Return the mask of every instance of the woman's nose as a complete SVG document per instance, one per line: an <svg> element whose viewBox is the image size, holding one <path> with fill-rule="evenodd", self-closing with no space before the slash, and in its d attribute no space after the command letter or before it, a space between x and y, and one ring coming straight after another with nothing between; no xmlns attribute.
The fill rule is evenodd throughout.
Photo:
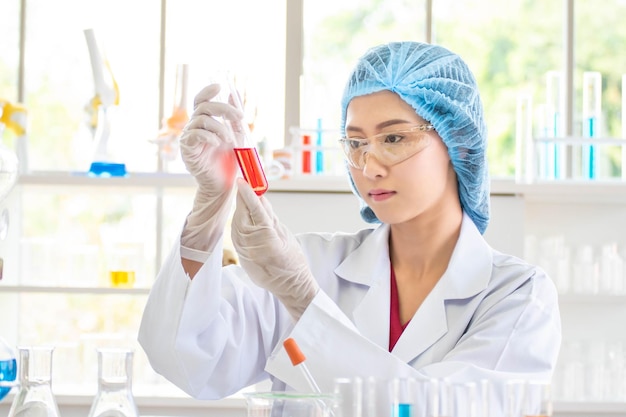
<svg viewBox="0 0 626 417"><path fill-rule="evenodd" d="M363 174L365 177L373 179L379 177L384 177L387 173L388 170L386 166L381 163L378 159L375 154L371 153L367 153L364 157L364 161Z"/></svg>

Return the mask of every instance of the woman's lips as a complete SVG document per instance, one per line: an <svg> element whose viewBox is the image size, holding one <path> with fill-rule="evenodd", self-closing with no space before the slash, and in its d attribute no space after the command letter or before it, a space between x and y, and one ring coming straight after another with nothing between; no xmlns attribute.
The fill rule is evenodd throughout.
<svg viewBox="0 0 626 417"><path fill-rule="evenodd" d="M383 201L390 198L397 193L393 192L395 191L377 189L375 190L371 190L368 194L372 200L377 202L382 201Z"/></svg>

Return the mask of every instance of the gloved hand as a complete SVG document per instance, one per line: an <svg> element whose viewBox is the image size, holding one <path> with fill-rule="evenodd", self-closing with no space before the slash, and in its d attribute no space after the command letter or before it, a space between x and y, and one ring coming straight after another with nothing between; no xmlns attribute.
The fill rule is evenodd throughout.
<svg viewBox="0 0 626 417"><path fill-rule="evenodd" d="M238 178L237 202L231 225L231 236L241 264L253 281L258 285L272 292L282 303L297 321L318 292L319 287L312 274L298 242L285 226L281 224L274 213L268 200L264 196L258 197L246 181Z"/></svg>
<svg viewBox="0 0 626 417"><path fill-rule="evenodd" d="M181 237L181 257L204 263L221 237L230 211L230 200L236 169L236 162L233 150L233 127L241 124L243 113L229 104L212 100L217 96L220 88L218 84L212 84L201 90L194 99L194 111L180 138L180 146L182 158L187 169L195 178L198 185L192 210L188 216ZM217 119L220 117L233 126L228 126Z"/></svg>

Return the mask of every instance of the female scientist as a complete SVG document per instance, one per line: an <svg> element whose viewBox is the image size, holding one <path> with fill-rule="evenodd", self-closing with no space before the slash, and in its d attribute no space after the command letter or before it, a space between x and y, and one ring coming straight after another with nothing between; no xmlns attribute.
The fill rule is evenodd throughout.
<svg viewBox="0 0 626 417"><path fill-rule="evenodd" d="M193 207L186 220L182 234L166 260L151 291L142 320L138 338L154 369L194 398L219 399L270 377L273 390L308 390L307 380L291 364L281 342L288 337L294 338L307 358L307 365L322 391L332 391L334 378L359 376L389 379L401 376L448 378L463 381L511 378L551 379L562 338L555 286L543 270L490 248L482 236L489 221L489 185L486 151L487 135L476 80L460 57L439 46L412 42L398 42L372 48L358 62L347 83L342 101L342 146L345 151L351 184L362 204L361 216L370 223L381 223L356 233L308 233L294 237L278 220L266 198L257 196L243 180L237 180L236 208L232 220L232 239L242 265L222 266L222 236L230 208L235 169L232 159L232 137L216 117L239 121L243 115L228 104L212 101L219 89L212 84L195 97L195 111L180 140L183 160L198 184Z"/></svg>

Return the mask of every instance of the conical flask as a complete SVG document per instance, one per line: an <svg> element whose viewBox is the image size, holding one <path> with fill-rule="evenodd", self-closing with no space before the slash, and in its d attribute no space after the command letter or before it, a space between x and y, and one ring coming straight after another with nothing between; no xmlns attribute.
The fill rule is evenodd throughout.
<svg viewBox="0 0 626 417"><path fill-rule="evenodd" d="M97 349L98 365L98 390L91 407L88 417L138 417L139 413L132 392L132 377L133 351L128 349Z"/></svg>
<svg viewBox="0 0 626 417"><path fill-rule="evenodd" d="M0 339L0 401L6 396L14 385L16 385L17 371L17 362L14 351L8 343L1 338Z"/></svg>
<svg viewBox="0 0 626 417"><path fill-rule="evenodd" d="M60 415L58 407L51 388L52 366L52 359L53 347L20 347L18 368L19 374L19 390L14 399L8 415L8 417L59 417Z"/></svg>

